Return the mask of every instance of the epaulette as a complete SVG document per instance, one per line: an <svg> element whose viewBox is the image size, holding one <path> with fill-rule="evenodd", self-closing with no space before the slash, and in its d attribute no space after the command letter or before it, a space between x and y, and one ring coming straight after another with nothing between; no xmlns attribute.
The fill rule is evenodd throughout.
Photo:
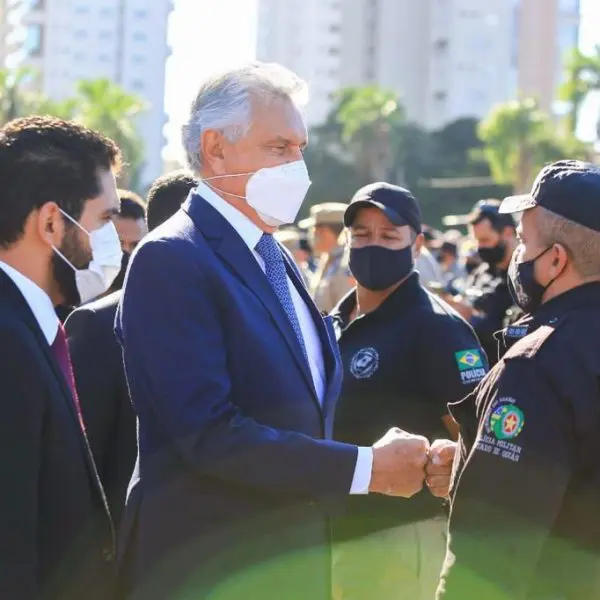
<svg viewBox="0 0 600 600"><path fill-rule="evenodd" d="M566 317L556 318L552 319L521 339L507 351L503 358L505 359L524 358L531 358L536 355L542 346L549 340L551 336L566 320Z"/></svg>

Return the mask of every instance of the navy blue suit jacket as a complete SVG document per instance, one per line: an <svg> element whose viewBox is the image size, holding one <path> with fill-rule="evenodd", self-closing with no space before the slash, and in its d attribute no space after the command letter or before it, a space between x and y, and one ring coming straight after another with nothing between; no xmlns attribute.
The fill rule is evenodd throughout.
<svg viewBox="0 0 600 600"><path fill-rule="evenodd" d="M292 260L285 254L286 269L315 318L324 354L327 388L322 406L315 393L311 375L291 325L255 257L231 225L208 203L192 192L180 212L148 236L133 256L117 318L117 333L123 346L126 371L132 399L139 418L139 458L130 490L123 534L129 556L130 580L135 598L195 598L270 598L277 588L277 598L329 598L328 526L325 506L349 494L357 455L357 447L330 441L334 408L341 382L340 360L331 323L323 319L307 293Z"/></svg>

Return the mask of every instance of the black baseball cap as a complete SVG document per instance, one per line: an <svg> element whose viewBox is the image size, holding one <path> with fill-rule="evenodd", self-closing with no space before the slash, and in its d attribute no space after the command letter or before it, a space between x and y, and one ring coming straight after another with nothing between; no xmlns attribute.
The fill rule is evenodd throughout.
<svg viewBox="0 0 600 600"><path fill-rule="evenodd" d="M444 225L451 227L470 225L478 222L483 218L487 218L494 220L498 218L501 201L496 199L482 199L477 202L468 214L460 215L446 215L442 220Z"/></svg>
<svg viewBox="0 0 600 600"><path fill-rule="evenodd" d="M360 208L373 207L381 209L389 220L395 225L399 226L408 225L417 233L422 233L422 221L421 212L416 199L410 191L404 188L384 182L377 182L363 187L357 191L351 200L344 214L344 225L350 228Z"/></svg>
<svg viewBox="0 0 600 600"><path fill-rule="evenodd" d="M522 212L540 206L564 218L594 230L600 232L600 169L595 165L575 160L563 160L544 167L538 175L533 185L531 193L507 197L503 202L500 208L500 213L507 214Z"/></svg>

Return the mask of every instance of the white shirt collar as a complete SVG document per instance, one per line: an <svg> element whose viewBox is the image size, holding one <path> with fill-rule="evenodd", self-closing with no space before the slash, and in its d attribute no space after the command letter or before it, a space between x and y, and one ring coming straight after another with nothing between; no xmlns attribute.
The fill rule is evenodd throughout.
<svg viewBox="0 0 600 600"><path fill-rule="evenodd" d="M49 345L54 342L58 329L59 322L50 297L35 283L14 268L0 260L0 267L13 282L17 287L25 299L38 323Z"/></svg>
<svg viewBox="0 0 600 600"><path fill-rule="evenodd" d="M205 183L201 181L197 187L197 193L223 216L241 237L250 250L254 250L260 239L262 237L263 231L245 215L223 199Z"/></svg>

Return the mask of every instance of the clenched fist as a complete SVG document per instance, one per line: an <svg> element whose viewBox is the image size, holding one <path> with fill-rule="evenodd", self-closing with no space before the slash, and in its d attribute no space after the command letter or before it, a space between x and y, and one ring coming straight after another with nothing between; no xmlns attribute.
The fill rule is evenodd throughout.
<svg viewBox="0 0 600 600"><path fill-rule="evenodd" d="M432 494L437 497L444 498L448 496L451 478L452 468L457 446L455 442L448 440L436 440L431 446L429 454L429 461L426 467L427 478L426 482L429 489Z"/></svg>
<svg viewBox="0 0 600 600"><path fill-rule="evenodd" d="M410 498L422 489L425 473L424 469L428 459L429 443L425 437L408 433L397 428L388 431L385 436L373 445L373 463L371 481L369 491L382 494Z"/></svg>

